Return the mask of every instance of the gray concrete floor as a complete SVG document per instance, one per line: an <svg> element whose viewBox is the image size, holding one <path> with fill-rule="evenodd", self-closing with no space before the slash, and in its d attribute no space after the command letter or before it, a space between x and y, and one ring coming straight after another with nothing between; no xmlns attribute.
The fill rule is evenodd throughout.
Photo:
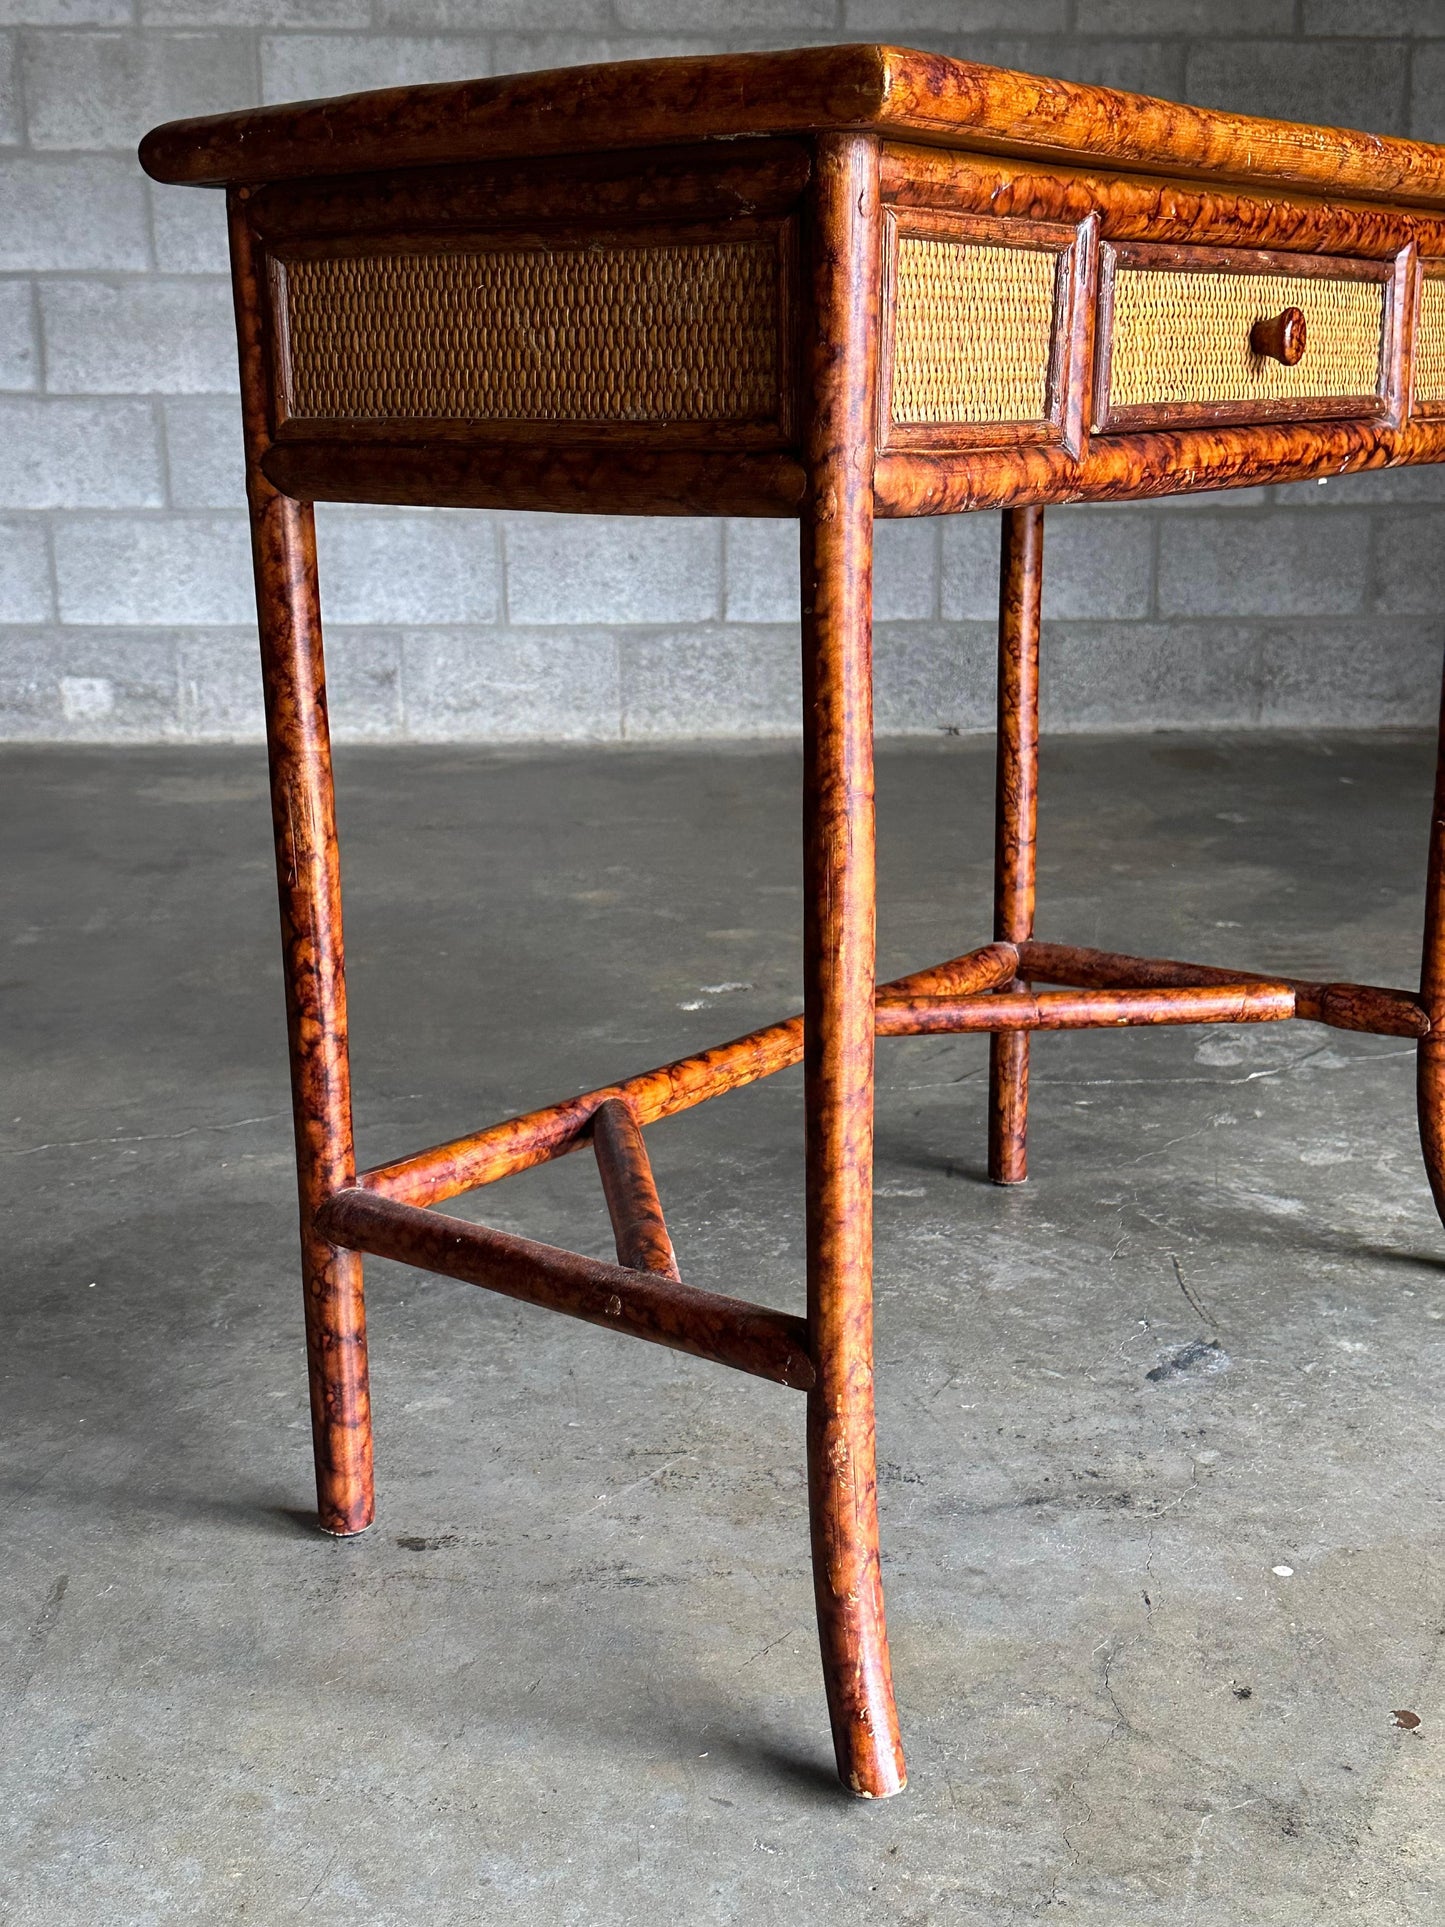
<svg viewBox="0 0 1445 1927"><path fill-rule="evenodd" d="M983 1182L984 1040L898 1040L881 1045L877 1187L882 1501L894 1658L913 1780L902 1799L867 1807L835 1790L811 1623L799 1397L398 1267L370 1267L380 1521L349 1544L312 1531L278 971L262 759L257 750L8 750L0 758L6 911L3 1601L0 1916L8 1923L709 1923L1086 1923L1091 1927L1436 1922L1445 1906L1440 1383L1444 1243L1417 1159L1409 1046L1302 1026L1043 1038L1036 1046L1034 1179L1016 1193ZM360 1154L370 1161L731 1034L793 1005L798 968L798 762L784 749L348 752L341 760ZM1423 739L1068 739L1045 754L1040 934L1212 960L1410 983L1415 969L1431 751ZM794 1073L655 1128L649 1138L685 1276L782 1306L802 1306L799 1086ZM967 740L885 746L880 769L883 964L890 973L942 958L987 935L990 748ZM580 1157L480 1196L491 1221L604 1255L609 1245L594 1169Z"/></svg>

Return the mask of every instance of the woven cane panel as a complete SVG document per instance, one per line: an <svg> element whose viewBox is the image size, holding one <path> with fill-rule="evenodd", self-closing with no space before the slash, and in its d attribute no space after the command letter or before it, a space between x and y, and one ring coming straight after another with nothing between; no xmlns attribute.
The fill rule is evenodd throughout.
<svg viewBox="0 0 1445 1927"><path fill-rule="evenodd" d="M1223 403L1253 400L1356 398L1374 395L1379 383L1384 312L1383 283L1270 274L1120 269L1115 280L1108 405L1119 408L1155 403ZM1292 306L1306 315L1307 345L1303 359L1292 368L1252 352L1248 337L1255 322L1275 315Z"/></svg>
<svg viewBox="0 0 1445 1927"><path fill-rule="evenodd" d="M1038 423L1046 418L1058 255L1052 251L901 236L898 241L891 415L896 424Z"/></svg>
<svg viewBox="0 0 1445 1927"><path fill-rule="evenodd" d="M748 422L775 416L779 407L779 275L777 246L768 239L547 250L538 248L402 251L292 258L285 263L283 297L289 352L288 383L291 419L364 422L513 421L600 422Z"/></svg>
<svg viewBox="0 0 1445 1927"><path fill-rule="evenodd" d="M1416 329L1414 386L1416 399L1423 402L1445 401L1445 278L1433 277L1422 278L1419 315Z"/></svg>

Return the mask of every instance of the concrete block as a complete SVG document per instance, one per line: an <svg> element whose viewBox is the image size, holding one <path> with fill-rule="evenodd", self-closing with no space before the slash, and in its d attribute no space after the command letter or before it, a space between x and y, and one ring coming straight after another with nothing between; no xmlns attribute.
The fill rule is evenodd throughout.
<svg viewBox="0 0 1445 1927"><path fill-rule="evenodd" d="M155 417L149 403L0 396L0 506L15 508L90 507L159 507L164 501L163 475Z"/></svg>
<svg viewBox="0 0 1445 1927"><path fill-rule="evenodd" d="M992 625L984 623L884 623L875 628L875 723L879 733L972 732L994 726L996 669L996 635Z"/></svg>
<svg viewBox="0 0 1445 1927"><path fill-rule="evenodd" d="M946 52L982 63L1049 75L1089 85L1110 86L1177 99L1183 90L1185 40L1075 36L1013 37L994 35L967 35L958 37L936 36Z"/></svg>
<svg viewBox="0 0 1445 1927"><path fill-rule="evenodd" d="M17 391L33 390L38 384L39 357L34 315L35 304L32 285L28 278L17 277L0 280L0 390Z"/></svg>
<svg viewBox="0 0 1445 1927"><path fill-rule="evenodd" d="M51 628L0 630L0 735L12 740L145 741L173 736L179 727L175 638L167 633L123 634Z"/></svg>
<svg viewBox="0 0 1445 1927"><path fill-rule="evenodd" d="M150 265L144 180L133 160L96 156L14 156L0 161L0 270L140 270Z"/></svg>
<svg viewBox="0 0 1445 1927"><path fill-rule="evenodd" d="M229 251L224 199L218 194L148 182L147 187L153 245L157 268L161 273L223 275L229 273Z"/></svg>
<svg viewBox="0 0 1445 1927"><path fill-rule="evenodd" d="M754 24L720 37L698 35L689 39L689 50L695 52L733 52L793 50L806 47L831 47L840 44L840 32L836 25L812 26L788 25L772 28L767 25L765 17L759 17Z"/></svg>
<svg viewBox="0 0 1445 1927"><path fill-rule="evenodd" d="M605 32L612 22L607 0L377 0L376 26L409 31L515 29L538 31L551 29L578 33L592 28Z"/></svg>
<svg viewBox="0 0 1445 1927"><path fill-rule="evenodd" d="M1254 517L1198 515L1159 519L1158 609L1164 615L1342 615L1364 608L1369 559L1369 517L1355 511L1324 515L1289 511Z"/></svg>
<svg viewBox="0 0 1445 1927"><path fill-rule="evenodd" d="M55 615L44 524L38 519L0 518L0 623L43 623L52 621Z"/></svg>
<svg viewBox="0 0 1445 1927"><path fill-rule="evenodd" d="M64 393L162 393L231 392L238 386L233 312L229 284L216 278L154 279L114 284L69 279L44 283L40 292L48 387Z"/></svg>
<svg viewBox="0 0 1445 1927"><path fill-rule="evenodd" d="M941 540L941 612L946 619L996 620L998 610L1000 538L1000 517L993 513L971 513L945 519ZM1048 545L1046 540L1045 578L1048 582Z"/></svg>
<svg viewBox="0 0 1445 1927"><path fill-rule="evenodd" d="M282 102L378 88L487 76L492 70L489 44L483 37L387 34L286 34L264 36L261 42L262 97L268 102Z"/></svg>
<svg viewBox="0 0 1445 1927"><path fill-rule="evenodd" d="M938 613L940 529L939 518L879 521L875 526L874 569L874 621L933 620Z"/></svg>
<svg viewBox="0 0 1445 1927"><path fill-rule="evenodd" d="M265 737L258 639L255 631L237 627L213 628L193 627L181 632L178 641L178 698L181 727L188 738L217 741L253 741ZM327 635L329 683L331 637Z"/></svg>
<svg viewBox="0 0 1445 1927"><path fill-rule="evenodd" d="M1294 28L1295 0L1077 0L1075 31L1081 34L1108 33L1133 34L1161 33L1205 36L1289 34Z"/></svg>
<svg viewBox="0 0 1445 1927"><path fill-rule="evenodd" d="M0 0L0 25L88 27L123 26L129 24L133 16L132 0Z"/></svg>
<svg viewBox="0 0 1445 1927"><path fill-rule="evenodd" d="M594 37L583 33L500 33L493 41L493 71L499 75L577 65L649 58L661 58L719 50L717 43L692 37L635 36Z"/></svg>
<svg viewBox="0 0 1445 1927"><path fill-rule="evenodd" d="M332 626L326 634L326 663L329 717L335 739L340 742L393 739L401 735L403 724L401 672L402 639L398 632Z"/></svg>
<svg viewBox="0 0 1445 1927"><path fill-rule="evenodd" d="M1429 503L1445 500L1445 466L1431 464L1359 472L1278 485L1268 490L1249 491L1267 496L1275 506L1327 511L1342 506L1369 507L1375 505Z"/></svg>
<svg viewBox="0 0 1445 1927"><path fill-rule="evenodd" d="M1306 37L1319 36L1445 37L1445 13L1437 0L1302 0L1301 30Z"/></svg>
<svg viewBox="0 0 1445 1927"><path fill-rule="evenodd" d="M1274 486L1261 485L1226 488L1203 489L1189 493L1159 498L1147 504L1147 513L1205 510L1217 512L1256 512L1267 509L1278 498L1279 490Z"/></svg>
<svg viewBox="0 0 1445 1927"><path fill-rule="evenodd" d="M1066 622L1050 626L1045 635L1041 687L1041 715L1044 729L1061 732L1248 724L1258 719L1261 647L1257 624Z"/></svg>
<svg viewBox="0 0 1445 1927"><path fill-rule="evenodd" d="M259 649L255 630L229 628L184 631L179 646L180 721L186 735L208 740L257 740L264 735ZM395 738L401 731L400 638L395 632L328 627L326 641L328 714L334 740L342 742Z"/></svg>
<svg viewBox="0 0 1445 1927"><path fill-rule="evenodd" d="M248 526L241 517L172 515L168 517L74 515L57 518L53 536L61 620L69 623L118 626L253 624L255 612Z"/></svg>
<svg viewBox="0 0 1445 1927"><path fill-rule="evenodd" d="M1379 628L1363 622L1311 622L1307 625L1270 623L1261 631L1262 693L1259 721L1265 726L1366 728L1387 726L1432 729L1438 716L1441 669L1441 630L1438 622L1392 622L1388 647L1382 646Z"/></svg>
<svg viewBox="0 0 1445 1927"><path fill-rule="evenodd" d="M951 34L993 29L1061 33L1069 25L1067 0L844 0L844 25L849 35L875 36L896 40L922 29Z"/></svg>
<svg viewBox="0 0 1445 1927"><path fill-rule="evenodd" d="M1319 41L1243 39L1235 41L1198 41L1190 44L1185 67L1185 98L1198 104L1279 118L1360 128L1376 133L1403 132L1407 56L1403 45L1365 40Z"/></svg>
<svg viewBox="0 0 1445 1927"><path fill-rule="evenodd" d="M317 510L319 566L324 611L332 623L364 624L493 623L500 612L496 530L490 518L472 511L427 509L362 511L321 504Z"/></svg>
<svg viewBox="0 0 1445 1927"><path fill-rule="evenodd" d="M784 624L732 629L719 627L624 633L619 637L622 735L629 740L707 735L746 736L792 735L799 731L801 714L801 660L796 627Z"/></svg>
<svg viewBox="0 0 1445 1927"><path fill-rule="evenodd" d="M1143 618L1151 610L1154 538L1152 518L1137 508L1103 508L1083 507L1051 512L1045 521L1044 618Z"/></svg>
<svg viewBox="0 0 1445 1927"><path fill-rule="evenodd" d="M508 610L512 622L553 624L603 621L626 623L708 621L721 613L721 542L718 524L713 519L556 516L508 516L504 524Z"/></svg>
<svg viewBox="0 0 1445 1927"><path fill-rule="evenodd" d="M737 518L726 522L725 616L728 621L747 623L797 623L800 617L799 560L799 533L797 524L789 519Z"/></svg>
<svg viewBox="0 0 1445 1927"><path fill-rule="evenodd" d="M1378 516L1374 524L1375 554L1373 608L1386 613L1420 613L1445 619L1445 509L1426 509ZM1391 653L1393 628L1388 641L1384 637L1374 653L1381 658Z"/></svg>
<svg viewBox="0 0 1445 1927"><path fill-rule="evenodd" d="M19 101L18 66L14 35L4 34L0 36L0 145L14 145L21 140Z"/></svg>
<svg viewBox="0 0 1445 1927"><path fill-rule="evenodd" d="M30 146L42 149L115 149L132 153L142 134L160 121L250 106L256 102L252 50L247 38L234 33L180 33L174 34L39 32L26 37L23 74Z"/></svg>
<svg viewBox="0 0 1445 1927"><path fill-rule="evenodd" d="M240 412L237 400L206 397L182 397L166 401L162 409L171 506L185 508L245 508L245 479Z"/></svg>
<svg viewBox="0 0 1445 1927"><path fill-rule="evenodd" d="M138 0L141 24L146 27L224 26L228 27L297 28L364 28L370 24L370 0Z"/></svg>
<svg viewBox="0 0 1445 1927"><path fill-rule="evenodd" d="M724 13L715 0L615 0L617 23L624 30L687 32L736 35L754 28L765 28L782 35L791 29L818 30L836 28L838 20L837 0L729 0Z"/></svg>
<svg viewBox="0 0 1445 1927"><path fill-rule="evenodd" d="M1410 102L1409 133L1416 138L1445 143L1445 44L1431 43L1416 46L1412 52L1412 72Z"/></svg>
<svg viewBox="0 0 1445 1927"><path fill-rule="evenodd" d="M1047 513L1044 552L1044 614L1046 619L1099 617L1144 618L1150 613L1153 552L1152 518L1137 508L1085 508L1054 509ZM997 614L1000 518L991 514L949 518L943 533L942 612L949 618L995 619Z"/></svg>
<svg viewBox="0 0 1445 1927"><path fill-rule="evenodd" d="M528 632L442 628L404 632L401 640L404 718L407 736L424 740L538 740L615 739L620 733L618 638L614 629L589 627L541 636Z"/></svg>

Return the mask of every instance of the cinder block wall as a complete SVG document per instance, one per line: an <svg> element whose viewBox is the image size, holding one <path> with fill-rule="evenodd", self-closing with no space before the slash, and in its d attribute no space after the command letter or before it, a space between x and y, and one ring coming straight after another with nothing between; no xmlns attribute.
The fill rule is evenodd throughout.
<svg viewBox="0 0 1445 1927"><path fill-rule="evenodd" d="M165 117L374 86L641 55L872 37L1220 106L1445 140L1445 0L0 0L0 736L132 740L246 737L259 726L222 211L218 196L149 186L133 160L139 133ZM797 717L794 532L785 525L330 510L321 516L335 726L343 737L508 739L790 732ZM1150 507L1061 510L1050 515L1045 688L1051 721L1067 728L1425 723L1433 714L1445 620L1445 477L1423 470ZM988 719L996 517L883 526L878 563L878 716L889 730L971 729Z"/></svg>

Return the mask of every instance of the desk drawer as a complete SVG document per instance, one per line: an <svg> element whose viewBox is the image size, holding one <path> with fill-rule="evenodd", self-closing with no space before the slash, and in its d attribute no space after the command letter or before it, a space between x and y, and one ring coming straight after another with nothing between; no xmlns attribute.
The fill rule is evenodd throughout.
<svg viewBox="0 0 1445 1927"><path fill-rule="evenodd" d="M1104 247L1094 414L1095 429L1107 431L1192 424L1376 416L1385 412L1393 378L1397 263L1289 254L1142 245ZM1284 316L1303 316L1290 342L1282 340ZM1274 322L1273 352L1260 349L1261 331Z"/></svg>
<svg viewBox="0 0 1445 1927"><path fill-rule="evenodd" d="M276 435L280 438L510 437L536 441L608 438L778 447L788 440L791 224L737 221L719 232L628 232L287 243L270 252Z"/></svg>
<svg viewBox="0 0 1445 1927"><path fill-rule="evenodd" d="M884 448L940 448L1045 444L1063 440L1070 430L1070 401L1086 371L1078 362L1083 336L1074 324L1085 302L1080 283L1085 244L1079 228L1062 223L976 218L934 210L889 208L884 229L884 335L879 387L879 438Z"/></svg>

